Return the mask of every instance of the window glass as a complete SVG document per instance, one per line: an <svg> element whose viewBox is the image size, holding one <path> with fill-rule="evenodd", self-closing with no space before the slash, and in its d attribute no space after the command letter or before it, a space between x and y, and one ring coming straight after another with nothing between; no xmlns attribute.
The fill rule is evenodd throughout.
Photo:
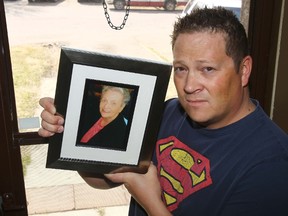
<svg viewBox="0 0 288 216"><path fill-rule="evenodd" d="M26 129L27 125L37 126L37 119L39 115L38 99L44 96L49 96L54 97L60 52L62 46L126 56L162 61L170 63L172 58L170 42L170 36L174 21L184 7L180 6L173 11L166 11L162 8L144 7L131 7L131 9L125 27L121 30L113 30L108 24L104 14L104 10L101 3L93 2L78 2L75 0L68 0L52 2L42 0L30 2L26 0L14 0L12 1L5 1L5 5L7 24L12 62L18 117L20 127ZM116 26L121 26L125 14L125 10L115 10L113 4L108 4L108 12L112 23ZM175 92L170 92L173 97ZM27 121L22 121L24 117ZM33 130L39 130L37 127Z"/></svg>
<svg viewBox="0 0 288 216"><path fill-rule="evenodd" d="M57 79L60 50L62 46L85 50L145 59L172 63L172 55L170 41L170 37L174 22L182 11L183 6L179 6L174 10L168 11L161 7L131 7L126 24L122 30L113 30L108 24L104 14L104 10L100 2L90 1L65 0L49 1L8 0L4 1L12 65L19 127L21 132L32 131L37 131L40 125L39 115L42 109L38 104L39 97L54 97ZM47 144L31 145L21 147L24 176L29 215L51 214L56 212L62 215L72 215L71 211L77 211L77 215L82 214L86 216L93 215L127 215L130 196L124 187L119 187L108 191L96 190L88 186L79 176L77 172L51 169L46 169ZM125 15L125 10L115 10L113 4L108 4L108 12L112 22L116 26L120 26ZM176 93L172 81L167 94L167 98L175 97Z"/></svg>

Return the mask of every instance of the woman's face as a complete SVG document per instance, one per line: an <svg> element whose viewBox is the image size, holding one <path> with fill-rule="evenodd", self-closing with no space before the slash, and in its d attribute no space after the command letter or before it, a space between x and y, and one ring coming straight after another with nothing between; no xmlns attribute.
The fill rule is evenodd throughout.
<svg viewBox="0 0 288 216"><path fill-rule="evenodd" d="M110 89L105 92L102 95L100 102L100 112L102 117L106 120L113 121L123 109L125 107L124 100L124 96L119 91Z"/></svg>

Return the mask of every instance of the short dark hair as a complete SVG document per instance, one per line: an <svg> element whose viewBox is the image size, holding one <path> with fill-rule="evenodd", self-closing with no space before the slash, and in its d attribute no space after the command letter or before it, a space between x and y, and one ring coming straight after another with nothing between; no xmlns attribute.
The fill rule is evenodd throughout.
<svg viewBox="0 0 288 216"><path fill-rule="evenodd" d="M172 48L174 48L175 42L178 36L183 33L204 32L219 33L223 33L226 44L226 54L232 58L236 68L239 72L240 64L244 57L248 55L248 41L246 33L244 27L236 16L233 12L222 7L209 8L205 7L206 8L199 9L199 8L193 11L189 14L177 20L174 26L174 29L171 37L172 39Z"/></svg>

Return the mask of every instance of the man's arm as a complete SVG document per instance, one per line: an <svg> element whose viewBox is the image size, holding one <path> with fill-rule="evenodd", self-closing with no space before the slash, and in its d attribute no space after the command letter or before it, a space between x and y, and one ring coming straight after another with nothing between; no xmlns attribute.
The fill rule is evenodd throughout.
<svg viewBox="0 0 288 216"><path fill-rule="evenodd" d="M104 174L92 173L82 172L78 171L79 174L84 180L88 185L94 188L101 189L108 189L119 186L123 183L114 183L105 177Z"/></svg>
<svg viewBox="0 0 288 216"><path fill-rule="evenodd" d="M161 198L161 188L157 173L156 167L151 163L147 173L145 174L141 174L129 172L125 173L108 174L104 175L113 182L118 183L123 183L129 192L133 197L145 210L149 216L173 216L168 210L163 202Z"/></svg>

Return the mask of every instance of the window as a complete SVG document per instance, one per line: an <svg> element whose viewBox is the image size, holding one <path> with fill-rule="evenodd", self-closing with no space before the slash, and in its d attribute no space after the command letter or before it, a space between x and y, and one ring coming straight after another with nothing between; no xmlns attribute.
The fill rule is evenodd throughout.
<svg viewBox="0 0 288 216"><path fill-rule="evenodd" d="M184 6L176 7L176 11L166 11L162 8L148 7L144 8L132 7L124 29L120 30L111 29L105 17L101 2L79 2L75 0L41 1L15 0L17 1L5 1L5 9L11 56L19 131L19 138L26 134L30 139L26 139L21 147L22 160L29 215L54 212L65 212L73 210L82 211L86 209L103 214L113 210L113 208L102 208L108 206L122 206L123 215L127 215L130 194L122 187L107 191L95 190L88 186L79 176L77 172L60 170L45 169L47 150L48 145L36 143L37 131L40 125L39 115L42 109L38 104L38 99L45 96L54 97L57 78L58 66L60 55L60 50L62 46L92 51L108 53L136 58L142 58L172 63L172 55L170 41L170 36L174 22L182 10ZM120 26L125 15L125 10L115 10L113 5L108 5L108 11L112 22L115 26ZM176 93L172 82L167 93L167 98L175 97Z"/></svg>

